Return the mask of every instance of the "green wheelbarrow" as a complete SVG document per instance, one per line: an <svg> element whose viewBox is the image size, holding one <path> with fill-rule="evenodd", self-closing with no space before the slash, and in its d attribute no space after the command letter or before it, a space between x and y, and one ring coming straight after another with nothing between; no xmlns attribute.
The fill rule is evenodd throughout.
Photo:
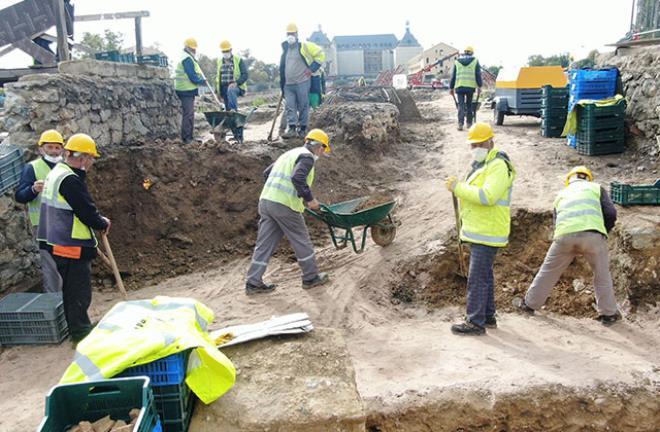
<svg viewBox="0 0 660 432"><path fill-rule="evenodd" d="M365 247L367 230L370 229L372 240L380 246L384 247L392 243L396 235L396 225L390 213L396 205L396 201L390 201L371 207L360 209L361 205L368 201L369 197L364 197L329 205L321 205L319 211L314 211L306 208L307 213L320 220L328 226L334 246L339 250L347 247L349 240L356 254L363 252ZM358 249L352 228L363 227L360 249Z"/></svg>
<svg viewBox="0 0 660 432"><path fill-rule="evenodd" d="M255 109L253 107L247 114L235 111L212 111L204 112L207 121L215 130L216 126L219 130L218 132L224 138L227 129L231 130L234 137L238 143L243 143L243 130L248 121Z"/></svg>

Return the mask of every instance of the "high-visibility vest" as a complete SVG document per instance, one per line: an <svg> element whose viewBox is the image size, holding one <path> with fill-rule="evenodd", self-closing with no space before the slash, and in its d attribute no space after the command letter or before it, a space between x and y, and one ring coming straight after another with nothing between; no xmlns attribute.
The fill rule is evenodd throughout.
<svg viewBox="0 0 660 432"><path fill-rule="evenodd" d="M470 174L466 182L458 182L453 192L460 201L460 214L462 224L460 237L463 241L497 247L503 247L507 245L510 231L510 210L513 181L515 177L515 171L511 163L501 156L497 148L493 148L488 154L484 162L480 167Z"/></svg>
<svg viewBox="0 0 660 432"><path fill-rule="evenodd" d="M556 218L554 236L555 239L573 233L593 230L608 235L604 225L604 221L600 199L601 197L601 188L599 184L590 182L585 180L575 180L560 192L555 200L554 205L556 212Z"/></svg>
<svg viewBox="0 0 660 432"><path fill-rule="evenodd" d="M311 42L305 41L299 43L300 54L304 57L308 67L314 62L316 62L322 65L325 60L325 53L321 47Z"/></svg>
<svg viewBox="0 0 660 432"><path fill-rule="evenodd" d="M477 59L475 58L465 67L460 61L456 60L455 63L456 71L456 75L455 88L463 87L464 88L477 88L477 83L475 73L476 73Z"/></svg>
<svg viewBox="0 0 660 432"><path fill-rule="evenodd" d="M204 403L209 404L221 396L232 387L235 381L235 369L231 361L219 351L207 331L214 318L213 311L194 299L159 296L152 299L121 302L115 305L88 335L77 345L74 359L62 377L60 383L68 383L107 379L119 374L129 367L145 364L192 348L188 362L185 382Z"/></svg>
<svg viewBox="0 0 660 432"><path fill-rule="evenodd" d="M234 55L232 56L233 64L233 78L235 82L239 79L241 74L240 71L240 61L241 61L240 57ZM222 71L223 57L217 59L217 64L216 87L219 89L222 82ZM247 91L247 83L245 82L239 86L244 92Z"/></svg>
<svg viewBox="0 0 660 432"><path fill-rule="evenodd" d="M184 60L188 58L192 60L194 67L196 73L201 76L202 72L200 67L197 61L188 52L184 51L184 55L181 61L177 65L175 72L175 76L174 83L176 91L188 91L197 89L198 85L192 82L189 78L185 71L183 64Z"/></svg>
<svg viewBox="0 0 660 432"><path fill-rule="evenodd" d="M75 172L65 163L59 162L51 171L46 178L41 197L41 205L39 225L37 232L37 240L43 241L52 246L96 247L98 243L93 230L82 222L75 214L72 208L59 191L62 181L69 176L76 176Z"/></svg>
<svg viewBox="0 0 660 432"><path fill-rule="evenodd" d="M29 217L31 223L33 227L39 226L41 202L41 192L35 198L27 204ZM32 167L37 181L44 181L51 170L47 163L41 158L34 160L29 163Z"/></svg>
<svg viewBox="0 0 660 432"><path fill-rule="evenodd" d="M311 151L304 147L298 147L288 151L279 157L272 168L261 194L260 199L264 199L282 204L297 212L303 213L305 209L303 199L299 197L291 179L294 169L296 161L300 155L305 154L312 155ZM306 180L308 185L311 187L313 183L315 174L315 168L311 169Z"/></svg>

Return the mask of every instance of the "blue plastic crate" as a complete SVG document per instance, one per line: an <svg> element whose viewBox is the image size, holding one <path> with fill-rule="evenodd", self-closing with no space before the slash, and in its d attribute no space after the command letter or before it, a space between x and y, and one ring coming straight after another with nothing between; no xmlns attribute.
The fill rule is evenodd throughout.
<svg viewBox="0 0 660 432"><path fill-rule="evenodd" d="M106 61L119 62L120 60L120 55L119 51L115 50L111 51L108 51L95 53L95 59L97 60Z"/></svg>
<svg viewBox="0 0 660 432"><path fill-rule="evenodd" d="M0 194L13 187L19 182L22 171L25 164L23 158L23 150L16 148L3 155L0 155Z"/></svg>
<svg viewBox="0 0 660 432"><path fill-rule="evenodd" d="M160 359L147 364L135 366L127 369L117 376L122 377L147 376L150 378L152 387L156 387L168 385L178 385L184 381L186 374L187 361L191 350L187 350Z"/></svg>
<svg viewBox="0 0 660 432"><path fill-rule="evenodd" d="M616 82L618 75L618 70L613 68L611 69L574 69L569 71L570 82L572 83L576 82L593 81L609 81Z"/></svg>

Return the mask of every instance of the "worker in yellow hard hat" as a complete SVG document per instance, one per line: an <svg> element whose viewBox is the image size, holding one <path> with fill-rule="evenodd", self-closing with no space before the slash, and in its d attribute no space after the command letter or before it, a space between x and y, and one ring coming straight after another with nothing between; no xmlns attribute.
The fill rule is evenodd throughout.
<svg viewBox="0 0 660 432"><path fill-rule="evenodd" d="M512 185L515 178L515 170L508 156L495 146L493 129L490 124L478 122L471 127L468 133L469 148L472 155L472 164L471 169L465 180L458 180L454 175L445 180L447 189L457 198L460 218L460 241L470 245L470 259L468 275L467 318L463 323L452 325L452 333L466 335L480 335L485 333L485 327L497 327L495 312L493 263L499 249L507 246L510 230L510 212Z"/></svg>
<svg viewBox="0 0 660 432"><path fill-rule="evenodd" d="M175 91L181 102L182 113L181 137L184 144L190 143L193 139L194 123L194 103L195 97L199 94L198 89L205 81L202 70L195 57L198 46L197 41L193 38L189 38L184 41L184 47L182 57L175 69L175 76L174 81Z"/></svg>
<svg viewBox="0 0 660 432"><path fill-rule="evenodd" d="M99 155L95 141L86 134L78 133L70 137L64 147L64 161L56 165L46 177L41 198L40 220L37 235L40 248L51 254L62 280L63 304L70 335L73 341L77 342L86 336L92 328L87 310L91 302L91 262L96 256L97 240L93 230L108 232L111 225L110 220L100 214L87 188L86 175Z"/></svg>
<svg viewBox="0 0 660 432"><path fill-rule="evenodd" d="M38 141L38 151L41 156L24 166L15 194L16 201L27 205L29 218L35 238L37 233L40 217L41 195L46 177L56 164L62 160L64 141L62 136L57 130L51 129L43 132ZM43 286L44 292L60 292L62 283L54 261L48 251L40 250L40 260L43 279Z"/></svg>
<svg viewBox="0 0 660 432"><path fill-rule="evenodd" d="M594 274L593 283L599 319L603 325L610 325L621 319L616 300L609 265L607 235L616 224L617 212L606 190L593 180L593 173L586 166L577 166L568 173L565 180L565 186L558 194L554 202L554 238L542 265L531 284L523 300L515 303L524 313L531 314L542 307L564 271L571 263L577 255L582 255L589 264Z"/></svg>
<svg viewBox="0 0 660 432"><path fill-rule="evenodd" d="M260 195L259 206L260 222L255 248L247 275L246 290L247 295L272 292L276 285L264 283L262 278L266 270L269 259L276 250L282 237L286 236L296 255L298 263L302 271L302 288L307 289L326 283L329 278L327 274L319 271L314 254L314 249L305 224L303 213L306 207L313 210L319 210L320 204L314 197L310 189L315 179L315 162L320 156L331 152L330 139L322 129L312 129L305 136L303 146L295 148L284 153L271 165L265 171L266 182Z"/></svg>
<svg viewBox="0 0 660 432"><path fill-rule="evenodd" d="M458 130L463 130L465 121L467 121L467 128L471 127L475 118L474 106L472 102L476 92L476 98L478 101L480 94L482 85L481 68L479 62L474 56L474 48L468 45L459 57L455 60L452 75L450 82L450 93L453 98L455 94L458 111Z"/></svg>
<svg viewBox="0 0 660 432"><path fill-rule="evenodd" d="M325 59L325 54L320 46L308 41L300 41L297 24L291 22L286 28L286 40L282 44L282 55L280 61L280 84L286 103L286 114L288 127L282 138L304 137L307 129L310 105L309 96L312 83L321 85L321 78L312 80L312 76L319 76L323 73L321 68Z"/></svg>
<svg viewBox="0 0 660 432"><path fill-rule="evenodd" d="M232 44L227 40L223 40L220 45L222 55L217 61L216 90L221 95L227 111L238 111L238 97L244 95L247 89L248 71L246 64L241 57L233 53Z"/></svg>

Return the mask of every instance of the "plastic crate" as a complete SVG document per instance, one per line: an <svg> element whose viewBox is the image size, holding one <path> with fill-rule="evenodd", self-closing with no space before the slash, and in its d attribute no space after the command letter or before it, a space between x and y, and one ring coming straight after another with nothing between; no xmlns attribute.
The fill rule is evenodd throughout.
<svg viewBox="0 0 660 432"><path fill-rule="evenodd" d="M6 345L41 344L61 343L69 335L68 328L64 314L62 314L57 320L49 321L12 321L0 322L0 345Z"/></svg>
<svg viewBox="0 0 660 432"><path fill-rule="evenodd" d="M563 132L563 128L542 128L541 130L541 134L543 137L550 138L561 138L562 132Z"/></svg>
<svg viewBox="0 0 660 432"><path fill-rule="evenodd" d="M546 118L542 118L541 123L541 129L559 129L563 130L566 122L566 118L560 119Z"/></svg>
<svg viewBox="0 0 660 432"><path fill-rule="evenodd" d="M162 67L168 67L168 60L167 56L155 54L153 55L143 55L137 57L137 63L142 64L155 66Z"/></svg>
<svg viewBox="0 0 660 432"><path fill-rule="evenodd" d="M101 52L95 53L95 59L97 60L106 61L119 62L120 60L120 55L119 51L115 50L111 51Z"/></svg>
<svg viewBox="0 0 660 432"><path fill-rule="evenodd" d="M544 98L553 97L551 98L558 97L568 97L568 93L569 93L568 87L563 87L555 88L547 85L542 87L542 95Z"/></svg>
<svg viewBox="0 0 660 432"><path fill-rule="evenodd" d="M23 150L16 148L1 156L0 157L0 194L1 194L18 184L25 163L23 159Z"/></svg>
<svg viewBox="0 0 660 432"><path fill-rule="evenodd" d="M190 350L186 350L160 359L147 364L132 367L125 370L117 376L123 377L140 376L147 376L150 378L152 387L156 387L168 385L177 385L183 382L186 375L187 361L190 354Z"/></svg>
<svg viewBox="0 0 660 432"><path fill-rule="evenodd" d="M623 138L619 139L609 140L594 142L585 142L577 140L575 148L579 154L592 156L614 154L622 153L625 148L625 143Z"/></svg>
<svg viewBox="0 0 660 432"><path fill-rule="evenodd" d="M128 53L124 54L120 54L118 60L119 62L124 63L136 63L135 54L133 53Z"/></svg>
<svg viewBox="0 0 660 432"><path fill-rule="evenodd" d="M155 406L160 418L164 432L187 432L190 422L196 398L186 383L176 385L153 387Z"/></svg>
<svg viewBox="0 0 660 432"><path fill-rule="evenodd" d="M624 206L631 205L660 205L660 178L654 184L644 185L629 185L616 182L612 182L610 185L610 196L614 202Z"/></svg>
<svg viewBox="0 0 660 432"><path fill-rule="evenodd" d="M619 139L624 139L625 133L623 125L617 127L595 128L588 128L584 129L578 128L576 135L577 136L577 140L586 143L593 143L605 141L609 141Z"/></svg>
<svg viewBox="0 0 660 432"><path fill-rule="evenodd" d="M135 377L59 385L52 388L46 398L45 416L38 428L38 432L64 432L81 421L88 421L93 422L109 415L115 420L130 421L129 411L137 407L140 411L135 432L149 432L158 431L159 420L154 403L154 396L147 377Z"/></svg>
<svg viewBox="0 0 660 432"><path fill-rule="evenodd" d="M0 343L5 345L54 343L59 343L68 336L68 329L65 318L62 297L60 293L12 293L0 300Z"/></svg>

